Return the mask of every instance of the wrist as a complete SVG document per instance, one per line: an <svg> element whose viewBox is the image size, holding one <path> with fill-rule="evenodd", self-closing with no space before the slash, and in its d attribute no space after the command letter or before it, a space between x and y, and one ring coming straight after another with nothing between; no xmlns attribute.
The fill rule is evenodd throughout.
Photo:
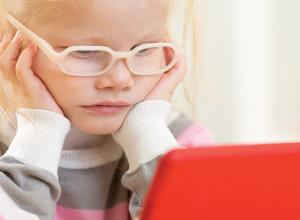
<svg viewBox="0 0 300 220"><path fill-rule="evenodd" d="M116 141L120 144L124 151L129 163L129 168L128 172L130 173L136 170L140 164L149 162L158 156L179 145L176 140L168 128L167 123L167 117L170 111L171 105L169 102L161 100L152 100L150 101L145 101L138 104L130 111L127 117L119 130L112 135Z"/></svg>
<svg viewBox="0 0 300 220"><path fill-rule="evenodd" d="M35 166L49 171L56 175L60 155L65 137L70 129L70 121L61 115L47 110L23 108L19 108L16 113L17 125L17 129L16 134L4 156L11 156L23 163Z"/></svg>
<svg viewBox="0 0 300 220"><path fill-rule="evenodd" d="M148 101L143 101L137 104L130 110L120 128L114 134L115 137L122 135L128 134L130 136L138 138L138 134L148 132L153 132L152 127L155 126L161 126L167 124L167 117L170 111L171 107L171 103L163 100L146 100Z"/></svg>

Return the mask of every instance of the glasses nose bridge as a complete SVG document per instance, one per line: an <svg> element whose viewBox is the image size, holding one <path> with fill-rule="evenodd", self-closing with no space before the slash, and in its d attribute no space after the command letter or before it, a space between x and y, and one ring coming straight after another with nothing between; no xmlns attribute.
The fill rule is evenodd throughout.
<svg viewBox="0 0 300 220"><path fill-rule="evenodd" d="M114 53L115 61L116 61L120 59L126 59L126 60L130 57L131 53L131 51L117 51Z"/></svg>
<svg viewBox="0 0 300 220"><path fill-rule="evenodd" d="M128 66L129 59L131 56L132 52L130 51L112 51L111 54L113 58L112 57L112 61L109 66L111 66L108 68L110 68L118 61L124 59L125 61L124 63L131 72L129 64Z"/></svg>

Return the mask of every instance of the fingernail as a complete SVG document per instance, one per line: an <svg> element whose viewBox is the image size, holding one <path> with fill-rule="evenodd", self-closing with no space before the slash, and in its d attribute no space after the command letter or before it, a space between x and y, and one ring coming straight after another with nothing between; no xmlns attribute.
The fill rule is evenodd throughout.
<svg viewBox="0 0 300 220"><path fill-rule="evenodd" d="M14 42L12 43L16 43L21 39L21 35L20 31L17 31L12 41Z"/></svg>

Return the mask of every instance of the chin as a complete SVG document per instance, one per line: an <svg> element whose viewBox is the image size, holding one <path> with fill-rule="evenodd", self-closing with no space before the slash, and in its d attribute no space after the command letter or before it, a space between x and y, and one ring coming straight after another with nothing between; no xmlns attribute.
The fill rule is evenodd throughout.
<svg viewBox="0 0 300 220"><path fill-rule="evenodd" d="M116 114L106 115L98 115L88 114L80 109L76 109L75 111L66 111L66 117L70 120L72 124L84 133L94 135L106 135L111 134L115 132L120 128L128 113L130 109L127 110Z"/></svg>
<svg viewBox="0 0 300 220"><path fill-rule="evenodd" d="M122 122L119 123L115 122L114 123L106 124L102 123L97 124L93 123L89 124L85 123L78 123L80 124L73 123L78 129L87 134L96 135L104 135L111 134L115 132L121 127L122 123Z"/></svg>
<svg viewBox="0 0 300 220"><path fill-rule="evenodd" d="M94 135L109 135L117 131L119 129L113 129L109 130L107 129L103 130L96 128L95 129L91 128L85 129L84 127L83 129L79 128L81 131L87 134Z"/></svg>
<svg viewBox="0 0 300 220"><path fill-rule="evenodd" d="M121 126L126 116L126 114L119 114L119 115L98 117L83 115L75 117L70 117L71 119L70 120L73 125L83 132L87 134L96 135L104 135L111 134L117 131Z"/></svg>

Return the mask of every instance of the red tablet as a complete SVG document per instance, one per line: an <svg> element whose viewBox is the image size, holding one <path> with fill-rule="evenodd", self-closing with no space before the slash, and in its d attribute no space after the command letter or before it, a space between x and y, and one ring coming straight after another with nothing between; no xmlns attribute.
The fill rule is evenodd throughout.
<svg viewBox="0 0 300 220"><path fill-rule="evenodd" d="M169 152L161 159L146 197L141 220L259 220L300 220L300 143L282 143L280 144L271 144L219 147L178 149Z"/></svg>

